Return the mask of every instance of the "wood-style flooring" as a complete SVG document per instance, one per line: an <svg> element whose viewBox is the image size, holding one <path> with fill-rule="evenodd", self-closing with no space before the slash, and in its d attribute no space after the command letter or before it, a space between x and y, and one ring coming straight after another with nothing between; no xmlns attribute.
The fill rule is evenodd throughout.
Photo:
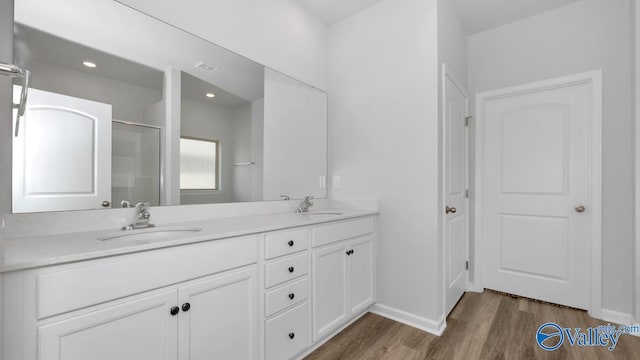
<svg viewBox="0 0 640 360"><path fill-rule="evenodd" d="M308 356L304 360L324 359L367 360L381 359L392 360L444 359L598 359L640 359L640 337L629 335L622 335L615 349L610 351L603 347L572 347L566 342L556 351L545 351L537 345L535 338L538 327L547 322L554 322L563 327L578 328L584 329L606 324L605 322L591 318L586 312L487 291L483 293L466 293L447 319L447 328L440 337L374 314L368 313Z"/></svg>

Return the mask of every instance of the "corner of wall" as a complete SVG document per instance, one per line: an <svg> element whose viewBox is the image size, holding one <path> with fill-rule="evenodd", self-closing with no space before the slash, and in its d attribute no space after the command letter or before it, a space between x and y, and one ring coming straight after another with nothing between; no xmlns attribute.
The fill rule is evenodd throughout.
<svg viewBox="0 0 640 360"><path fill-rule="evenodd" d="M427 332L437 336L441 336L446 327L446 317L442 315L439 319L434 320L412 314L392 307L377 303L369 311L373 313L404 324Z"/></svg>

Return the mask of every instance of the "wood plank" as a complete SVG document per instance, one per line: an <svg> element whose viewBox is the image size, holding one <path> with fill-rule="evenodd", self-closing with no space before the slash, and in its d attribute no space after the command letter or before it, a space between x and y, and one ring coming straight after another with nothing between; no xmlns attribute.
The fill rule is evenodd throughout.
<svg viewBox="0 0 640 360"><path fill-rule="evenodd" d="M458 359L462 360L481 359L563 359L640 359L640 337L629 335L622 335L616 348L612 351L602 347L572 347L566 342L557 350L549 352L542 349L536 344L535 335L539 326L546 322L554 322L563 327L578 328L584 329L607 324L603 321L591 318L586 312L551 304L486 291L482 293L466 293L447 319L447 328L440 337L371 313L367 314L305 358L309 360L319 359L328 360L342 359L347 360L417 360Z"/></svg>

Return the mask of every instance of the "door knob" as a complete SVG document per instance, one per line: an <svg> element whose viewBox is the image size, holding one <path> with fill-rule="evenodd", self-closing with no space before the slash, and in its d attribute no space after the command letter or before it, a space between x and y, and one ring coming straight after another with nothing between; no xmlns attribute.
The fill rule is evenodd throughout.
<svg viewBox="0 0 640 360"><path fill-rule="evenodd" d="M586 209L587 208L583 205L579 205L575 207L575 211L579 213L581 213L585 211Z"/></svg>
<svg viewBox="0 0 640 360"><path fill-rule="evenodd" d="M105 200L105 202L104 200L101 204L102 207L106 207L105 208L110 206L110 202Z"/></svg>
<svg viewBox="0 0 640 360"><path fill-rule="evenodd" d="M455 207L452 207L446 206L445 211L446 214L452 213L455 214L457 210Z"/></svg>

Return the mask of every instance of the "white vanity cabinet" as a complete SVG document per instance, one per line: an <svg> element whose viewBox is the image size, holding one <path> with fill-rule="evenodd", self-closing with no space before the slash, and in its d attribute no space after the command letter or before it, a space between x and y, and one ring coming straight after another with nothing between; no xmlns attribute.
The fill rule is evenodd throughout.
<svg viewBox="0 0 640 360"><path fill-rule="evenodd" d="M373 218L364 218L354 220L335 223L314 227L312 231L313 237L312 265L313 281L313 341L318 341L352 318L368 308L375 301L374 272L374 225Z"/></svg>
<svg viewBox="0 0 640 360"><path fill-rule="evenodd" d="M258 355L257 282L258 236L245 236L113 257L10 273L6 274L12 287L20 290L5 295L5 309L21 309L21 313L8 321L15 321L16 326L10 328L20 333L20 342L9 346L7 358L25 360L58 360L115 359L122 360L159 359L186 360L209 359L256 359Z"/></svg>
<svg viewBox="0 0 640 360"><path fill-rule="evenodd" d="M3 317L4 343L0 360L216 360L274 360L301 359L330 335L364 312L375 300L374 271L375 235L372 215L245 236L207 241L70 263L2 273L4 311Z"/></svg>
<svg viewBox="0 0 640 360"><path fill-rule="evenodd" d="M102 308L38 327L38 360L83 360L90 359L101 360L117 359L121 360L156 359L243 359L250 360L256 358L256 313L255 308L256 268L252 267L247 270L226 272L195 283L140 297Z"/></svg>
<svg viewBox="0 0 640 360"><path fill-rule="evenodd" d="M309 228L294 229L265 234L264 249L264 344L264 359L269 360L284 360L293 358L311 345L310 274L310 254L309 250L310 238Z"/></svg>
<svg viewBox="0 0 640 360"><path fill-rule="evenodd" d="M64 320L37 326L37 360L72 360L147 359L170 360L176 359L178 344L177 329L177 317L171 316L169 310L176 302L176 290L172 290L157 294L146 296L73 316Z"/></svg>

